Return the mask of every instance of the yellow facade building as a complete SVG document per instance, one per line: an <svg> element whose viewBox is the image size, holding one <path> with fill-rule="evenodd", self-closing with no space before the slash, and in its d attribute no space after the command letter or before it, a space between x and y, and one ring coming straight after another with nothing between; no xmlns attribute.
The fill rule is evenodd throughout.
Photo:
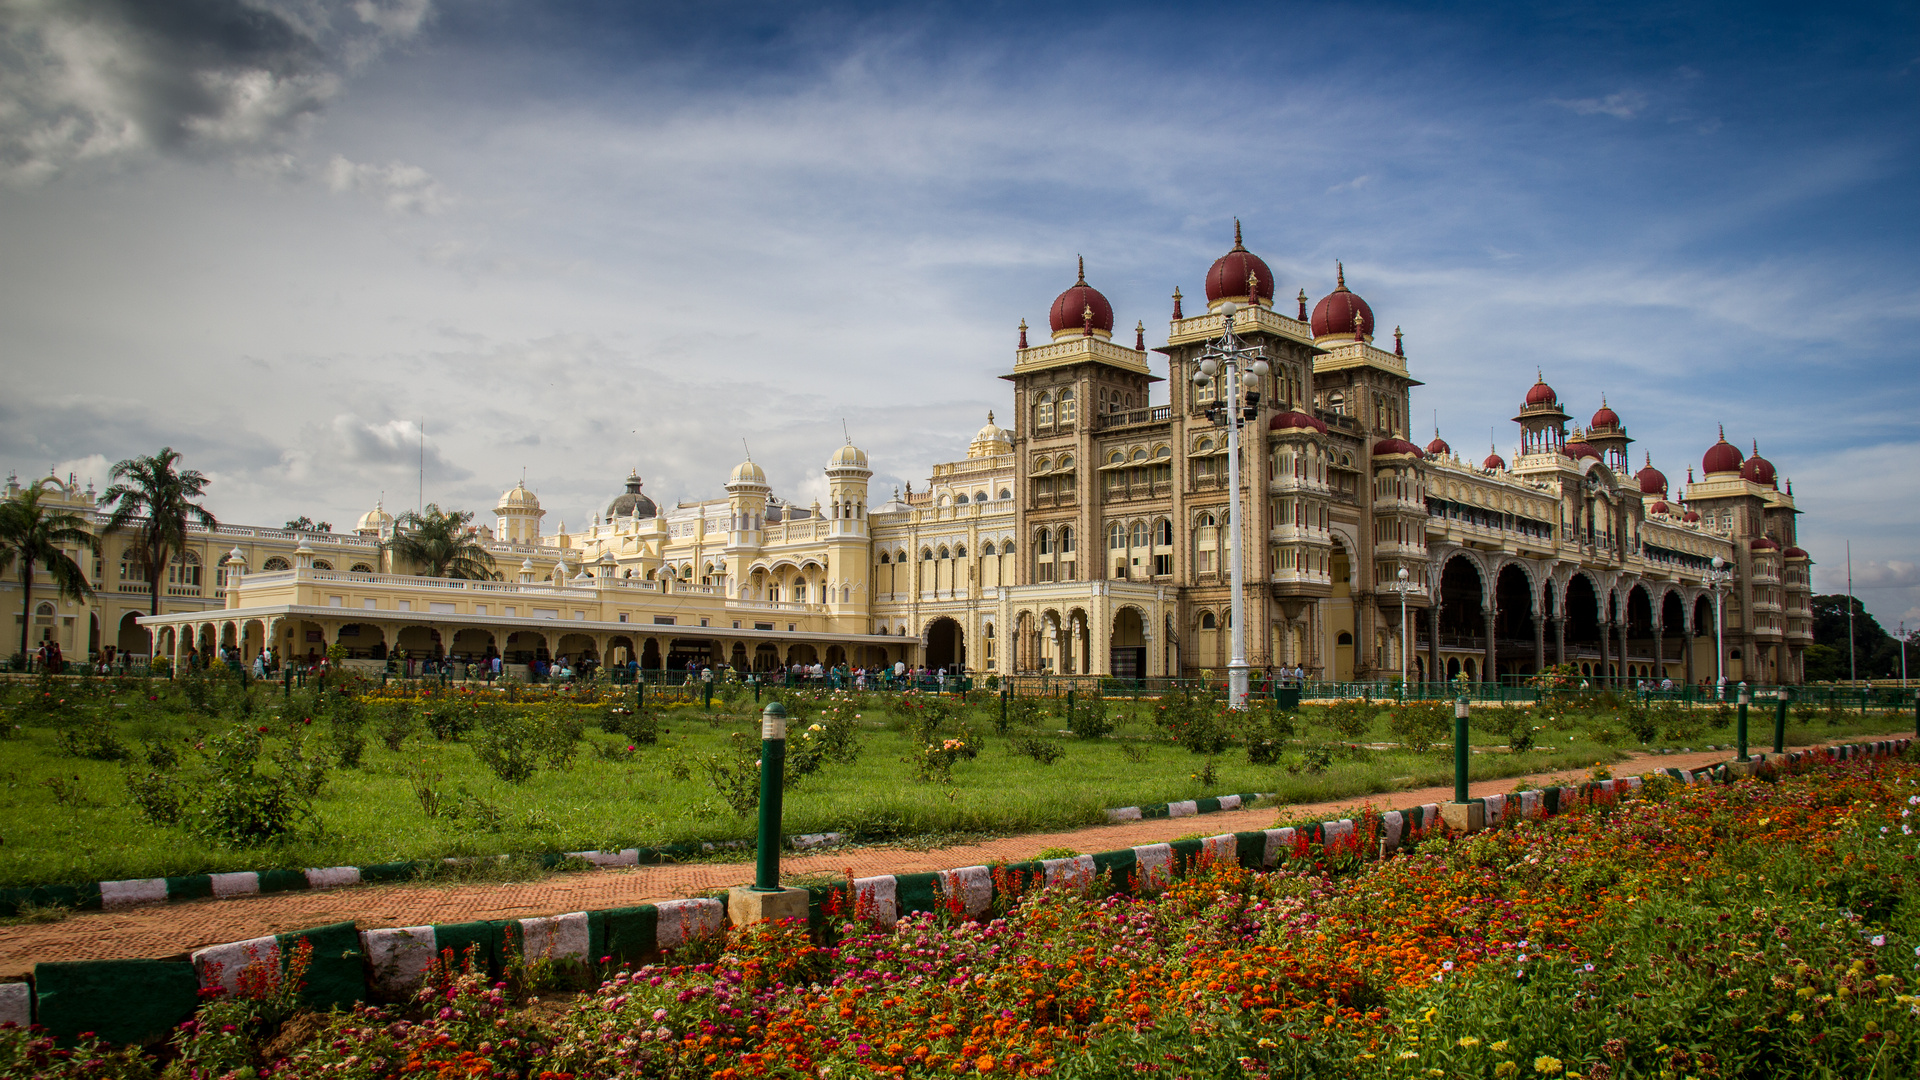
<svg viewBox="0 0 1920 1080"><path fill-rule="evenodd" d="M480 534L504 581L419 578L383 551L396 520L377 505L346 535L236 526L198 533L167 574L161 616L147 617L147 584L113 535L93 562L94 600L67 605L40 588L30 636L57 638L68 655L208 652L223 645L301 658L338 642L355 657L500 655L509 664L564 655L659 668L922 665L1007 674L1041 672L1148 677L1225 671L1230 626L1229 565L1236 534L1246 549L1249 662L1325 680L1523 676L1562 663L1594 677L1799 683L1812 633L1810 559L1796 544L1796 506L1769 462L1718 439L1677 494L1651 462L1632 470L1626 426L1605 402L1581 430L1543 377L1523 394L1514 458L1465 459L1436 434L1424 448L1410 441L1412 375L1398 328L1390 350L1376 344L1373 309L1344 280L1309 312L1304 289L1291 315L1276 307L1273 273L1236 239L1205 275L1205 308L1189 316L1177 289L1164 345L1148 350L1142 321L1131 347L1115 340L1112 306L1083 274L1051 304L1048 340L1031 343L1023 321L1009 374L1012 426L988 422L954 461L935 465L923 489L872 502L868 454L851 444L830 450L823 466L829 499L803 507L779 500L755 462L735 466L718 498L658 508L635 476L585 528L544 528L545 511L524 482L503 493ZM1203 347L1223 333L1230 300L1235 332L1269 361L1236 468L1228 459L1216 386L1192 379ZM51 477L38 481L53 502L104 523L91 490ZM1237 481L1246 508L1237 533L1226 508ZM1715 595L1725 610L1716 665Z"/></svg>

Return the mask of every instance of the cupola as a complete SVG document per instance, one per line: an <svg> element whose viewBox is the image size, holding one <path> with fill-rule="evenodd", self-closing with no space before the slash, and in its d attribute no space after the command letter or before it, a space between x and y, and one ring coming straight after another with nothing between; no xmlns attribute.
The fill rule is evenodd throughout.
<svg viewBox="0 0 1920 1080"><path fill-rule="evenodd" d="M1106 296L1086 283L1083 256L1079 261L1078 277L1076 283L1058 296L1050 309L1050 324L1053 340L1058 341L1075 336L1091 336L1110 341L1114 323L1114 313Z"/></svg>

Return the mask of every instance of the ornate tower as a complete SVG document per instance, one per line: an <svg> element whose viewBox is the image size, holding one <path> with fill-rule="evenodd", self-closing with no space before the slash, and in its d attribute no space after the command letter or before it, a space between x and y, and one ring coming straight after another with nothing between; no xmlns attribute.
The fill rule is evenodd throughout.
<svg viewBox="0 0 1920 1080"><path fill-rule="evenodd" d="M826 513L828 523L828 605L833 614L857 617L860 630L865 628L868 597L869 529L867 514L868 483L872 475L866 453L849 442L831 455L825 469L831 495Z"/></svg>

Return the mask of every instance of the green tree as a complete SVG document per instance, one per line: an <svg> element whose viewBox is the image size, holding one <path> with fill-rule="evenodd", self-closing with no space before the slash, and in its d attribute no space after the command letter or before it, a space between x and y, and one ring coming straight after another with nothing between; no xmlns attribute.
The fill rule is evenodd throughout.
<svg viewBox="0 0 1920 1080"><path fill-rule="evenodd" d="M435 504L428 504L423 512L408 511L397 520L394 535L382 545L394 558L396 564L403 561L412 565L421 576L482 580L499 580L493 557L479 541L472 525L473 513L464 511L443 511Z"/></svg>
<svg viewBox="0 0 1920 1080"><path fill-rule="evenodd" d="M306 515L302 515L285 523L284 528L288 530L313 531L328 533L332 532L332 526L330 522L322 521L316 522Z"/></svg>
<svg viewBox="0 0 1920 1080"><path fill-rule="evenodd" d="M113 466L110 476L116 482L103 493L102 502L115 504L106 527L108 532L130 529L136 533L135 551L146 572L150 595L150 615L159 615L162 576L173 555L185 547L190 517L211 532L219 526L215 516L193 500L204 497L208 477L196 470L176 470L181 454L165 446L157 455L124 459Z"/></svg>
<svg viewBox="0 0 1920 1080"><path fill-rule="evenodd" d="M43 489L34 484L0 504L0 574L19 563L22 592L20 655L27 654L31 617L34 579L37 568L44 567L52 579L58 597L79 601L93 595L83 567L66 553L65 547L80 547L97 552L99 543L82 516L42 504Z"/></svg>
<svg viewBox="0 0 1920 1080"><path fill-rule="evenodd" d="M1825 594L1812 597L1813 635L1816 645L1832 649L1833 655L1816 657L1810 647L1807 663L1807 678L1811 681L1846 680L1852 671L1859 679L1898 677L1900 645L1865 608L1859 599L1842 594ZM1848 654L1850 617L1852 624L1853 662L1850 669Z"/></svg>

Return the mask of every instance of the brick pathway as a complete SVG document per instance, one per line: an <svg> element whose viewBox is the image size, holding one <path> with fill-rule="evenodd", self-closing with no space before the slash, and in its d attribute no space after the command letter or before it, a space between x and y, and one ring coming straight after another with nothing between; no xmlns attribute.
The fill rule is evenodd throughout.
<svg viewBox="0 0 1920 1080"><path fill-rule="evenodd" d="M77 913L61 922L0 927L0 977L21 976L41 961L182 956L195 948L350 920L368 928L525 917L642 904L751 883L755 869L751 862L641 867L565 874L527 883L452 885L378 885L165 904L114 911ZM1062 847L1089 853L1165 841L1198 832L1208 835L1265 828L1281 813L1313 815L1370 802L1384 810L1451 800L1451 785L1322 803L1221 812L1189 818L1148 820L1002 838L932 850L871 847L782 856L783 875L839 874L850 867L856 876L921 872L1028 859L1045 848ZM1612 768L1622 775L1666 767L1692 769L1729 759L1727 751L1637 756ZM1584 768L1530 775L1534 783L1571 783L1586 778ZM1472 784L1475 797L1512 791L1519 777Z"/></svg>

